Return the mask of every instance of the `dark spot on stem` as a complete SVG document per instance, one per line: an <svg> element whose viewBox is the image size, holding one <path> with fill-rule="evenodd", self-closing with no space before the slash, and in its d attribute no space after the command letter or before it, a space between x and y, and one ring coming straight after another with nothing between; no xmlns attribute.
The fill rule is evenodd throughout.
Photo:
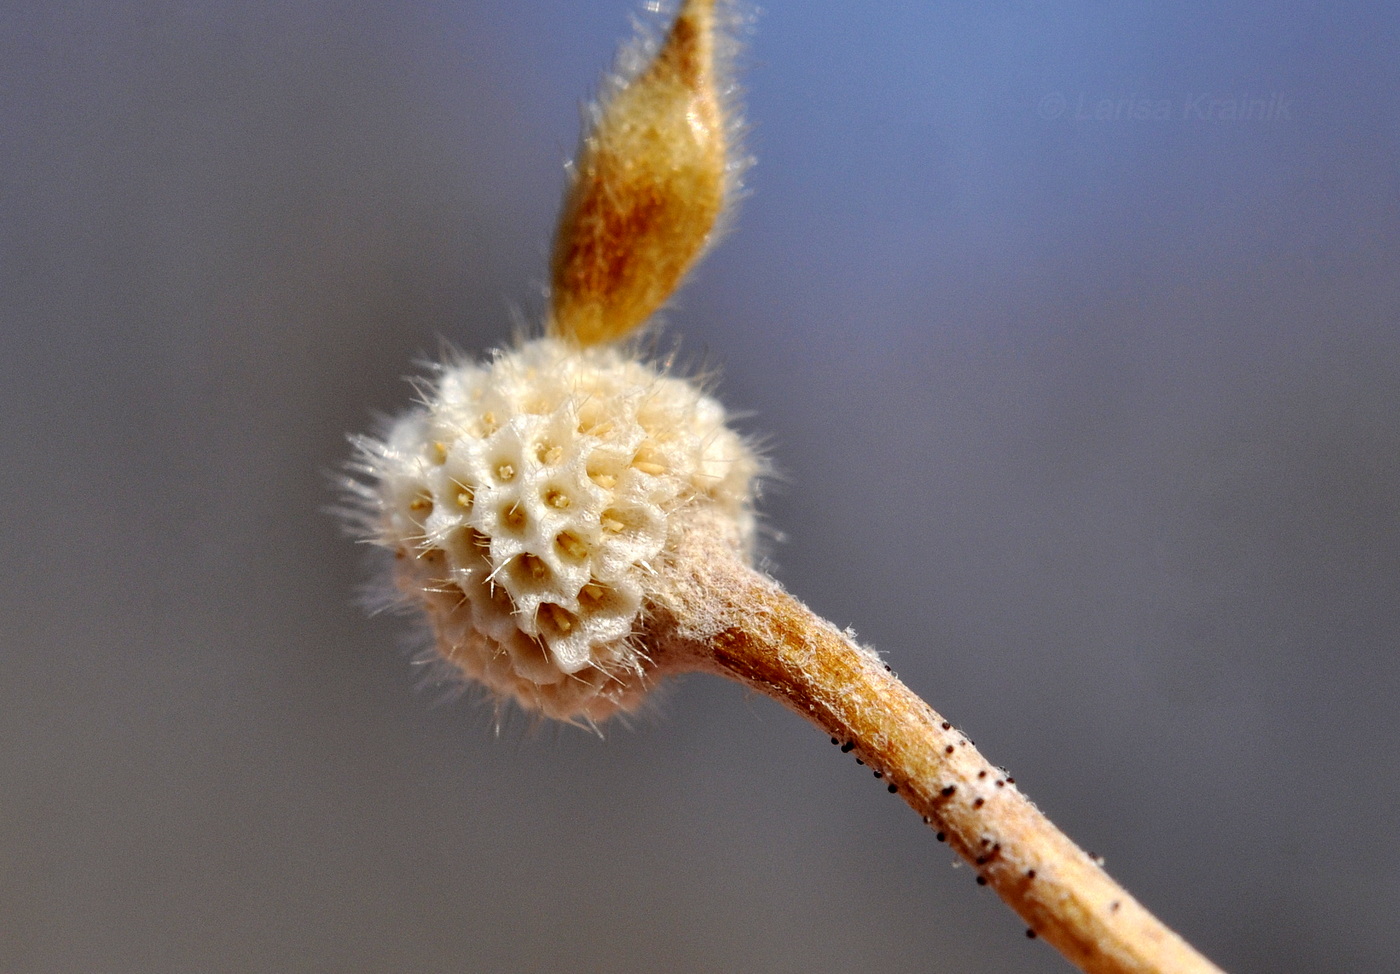
<svg viewBox="0 0 1400 974"><path fill-rule="evenodd" d="M980 808L984 805L985 801L983 798L979 797L974 800L973 805L974 808Z"/></svg>
<svg viewBox="0 0 1400 974"><path fill-rule="evenodd" d="M950 722L946 720L941 723L941 728L946 731L946 730L950 730L952 726Z"/></svg>
<svg viewBox="0 0 1400 974"><path fill-rule="evenodd" d="M987 772L984 770L980 770L977 776L979 780L987 778Z"/></svg>
<svg viewBox="0 0 1400 974"><path fill-rule="evenodd" d="M946 841L946 835L943 831L936 832L936 840L941 843Z"/></svg>
<svg viewBox="0 0 1400 974"><path fill-rule="evenodd" d="M898 787L896 784L890 783L887 787L888 792L892 794L896 793L898 791Z"/></svg>
<svg viewBox="0 0 1400 974"><path fill-rule="evenodd" d="M1037 935L1035 929L1027 928L1025 936L1029 939L1036 939Z"/></svg>
<svg viewBox="0 0 1400 974"><path fill-rule="evenodd" d="M883 777L883 772L878 770L873 771L873 776L878 779Z"/></svg>
<svg viewBox="0 0 1400 974"><path fill-rule="evenodd" d="M1034 880L1037 874L1036 870L1033 868L1027 870L1026 875L1027 880Z"/></svg>
<svg viewBox="0 0 1400 974"><path fill-rule="evenodd" d="M942 788L940 794L945 797L950 797L956 792L956 786L952 785L949 785Z"/></svg>
<svg viewBox="0 0 1400 974"><path fill-rule="evenodd" d="M846 743L842 744L840 749L844 753L848 753L855 748L855 744L851 741L847 741Z"/></svg>
<svg viewBox="0 0 1400 974"><path fill-rule="evenodd" d="M982 886L987 885L988 881L986 877L978 875L976 879L977 885Z"/></svg>
<svg viewBox="0 0 1400 974"><path fill-rule="evenodd" d="M945 749L945 753L949 754L953 753L955 749L953 745L948 745Z"/></svg>

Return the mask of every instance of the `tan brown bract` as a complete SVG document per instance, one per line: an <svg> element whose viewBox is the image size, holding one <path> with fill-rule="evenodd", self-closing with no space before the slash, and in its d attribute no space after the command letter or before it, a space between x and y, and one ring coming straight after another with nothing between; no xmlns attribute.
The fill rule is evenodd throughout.
<svg viewBox="0 0 1400 974"><path fill-rule="evenodd" d="M551 332L585 345L617 340L645 322L667 300L705 248L730 195L729 134L717 71L714 2L685 2L667 38L648 68L607 97L582 145L556 234L551 271Z"/></svg>

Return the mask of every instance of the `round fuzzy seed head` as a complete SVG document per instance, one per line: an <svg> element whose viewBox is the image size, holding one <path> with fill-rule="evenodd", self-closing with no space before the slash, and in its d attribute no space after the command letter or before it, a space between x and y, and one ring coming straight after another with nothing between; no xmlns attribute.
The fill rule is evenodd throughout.
<svg viewBox="0 0 1400 974"><path fill-rule="evenodd" d="M693 528L726 533L725 542L747 554L753 535L752 495L760 463L739 435L727 428L722 406L688 382L631 359L612 345L585 349L548 337L496 355L493 361L443 366L423 406L395 421L382 440L359 440L360 469L369 482L356 484L370 540L394 553L394 582L403 599L427 612L439 654L462 674L528 709L558 719L595 721L636 706L648 686L647 657L631 636L679 538Z"/></svg>

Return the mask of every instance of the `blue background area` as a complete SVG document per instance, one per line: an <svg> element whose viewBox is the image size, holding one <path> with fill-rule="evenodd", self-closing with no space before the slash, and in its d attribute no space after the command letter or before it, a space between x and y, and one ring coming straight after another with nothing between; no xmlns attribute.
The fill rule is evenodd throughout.
<svg viewBox="0 0 1400 974"><path fill-rule="evenodd" d="M493 737L489 709L414 692L401 620L363 618L352 599L364 567L323 511L347 432L407 402L402 376L443 341L483 351L536 315L564 161L577 138L578 104L628 30L628 3L62 2L0 7L0 494L8 512L0 553L0 969L16 971L1066 971L870 776L777 706L706 678L681 681L638 726L596 738L515 721ZM766 441L781 475L765 498L773 571L820 612L856 630L1138 896L1229 971L1389 971L1400 948L1400 767L1400 9L1393 4L772 3L759 13L740 59L756 165L735 227L666 314L686 352L723 370L722 395ZM1226 99L1264 99L1265 117L1220 117Z"/></svg>

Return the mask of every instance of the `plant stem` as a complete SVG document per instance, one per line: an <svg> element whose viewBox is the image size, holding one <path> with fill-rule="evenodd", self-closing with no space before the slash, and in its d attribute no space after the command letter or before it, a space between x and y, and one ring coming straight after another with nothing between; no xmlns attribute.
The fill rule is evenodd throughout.
<svg viewBox="0 0 1400 974"><path fill-rule="evenodd" d="M989 763L968 739L903 684L880 660L720 545L696 537L666 573L672 587L652 608L647 641L661 667L669 671L702 670L733 678L776 699L807 718L861 759L922 817L1028 925L1028 934L1045 939L1087 974L1222 974L1217 968L1140 905L1037 809L1003 770Z"/></svg>

